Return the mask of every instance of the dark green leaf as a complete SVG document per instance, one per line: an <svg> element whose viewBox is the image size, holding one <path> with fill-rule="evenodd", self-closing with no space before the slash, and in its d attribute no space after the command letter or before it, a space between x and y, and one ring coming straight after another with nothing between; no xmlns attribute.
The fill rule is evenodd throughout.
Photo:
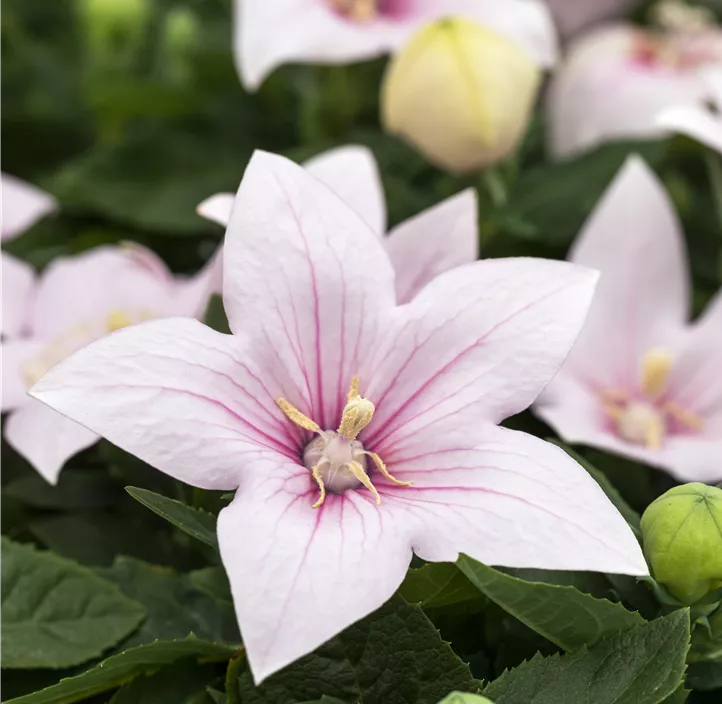
<svg viewBox="0 0 722 704"><path fill-rule="evenodd" d="M123 645L123 649L152 642L157 639L166 641L182 639L191 633L205 641L239 646L240 641L235 614L230 601L220 601L205 593L198 591L188 576L180 574L169 568L151 565L132 558L118 557L112 567L99 571L104 577L116 583L125 594L143 605L147 612L147 617L139 629Z"/></svg>
<svg viewBox="0 0 722 704"><path fill-rule="evenodd" d="M546 657L538 656L505 673L485 688L484 694L497 704L552 704L582 702L586 704L658 704L678 690L683 680L690 633L689 612L683 609L651 622L605 638L590 650L584 648L573 654Z"/></svg>
<svg viewBox="0 0 722 704"><path fill-rule="evenodd" d="M96 468L82 470L65 468L61 474L57 486L49 485L39 474L26 475L8 483L4 490L11 496L30 506L41 508L58 509L69 509L98 507L111 505L116 498L120 488L111 481L105 472L100 471Z"/></svg>
<svg viewBox="0 0 722 704"><path fill-rule="evenodd" d="M346 701L367 704L433 704L453 690L476 691L477 687L468 668L441 639L437 631L418 605L407 604L399 597L394 597L376 612L346 630L315 652L270 678L259 687L254 686L249 672L244 672L238 679L240 699L244 704L292 704L317 699L324 695Z"/></svg>
<svg viewBox="0 0 722 704"><path fill-rule="evenodd" d="M134 487L126 487L126 491L135 499L160 516L188 534L214 548L218 548L216 533L216 518L211 514L201 509L194 508L175 500L145 489Z"/></svg>
<svg viewBox="0 0 722 704"><path fill-rule="evenodd" d="M583 593L573 587L525 581L490 568L464 555L460 555L457 563L460 569L477 588L506 611L543 636L568 651L573 651L585 645L592 645L607 634L626 630L645 622L639 614L628 611L621 605Z"/></svg>
<svg viewBox="0 0 722 704"><path fill-rule="evenodd" d="M226 334L230 333L230 329L224 307L221 295L214 294L209 300L204 319L205 324L217 331Z"/></svg>
<svg viewBox="0 0 722 704"><path fill-rule="evenodd" d="M417 603L423 608L438 608L466 602L479 601L479 593L454 563L429 563L417 569L410 569L399 590L399 594L407 601L411 603Z"/></svg>
<svg viewBox="0 0 722 704"><path fill-rule="evenodd" d="M722 662L695 662L690 664L687 677L687 685L695 690L708 691L722 688Z"/></svg>
<svg viewBox="0 0 722 704"><path fill-rule="evenodd" d="M218 679L217 666L210 664L202 664L192 660L182 660L175 663L161 667L157 672L146 675L142 675L120 689L110 700L110 704L191 704L200 695L206 695L206 686Z"/></svg>
<svg viewBox="0 0 722 704"><path fill-rule="evenodd" d="M623 498L604 473L592 465L589 461L559 440L548 438L548 441L559 446L585 469L595 480L610 500L623 516L634 532L637 537L641 539L640 520L640 516Z"/></svg>
<svg viewBox="0 0 722 704"><path fill-rule="evenodd" d="M3 537L2 542L2 667L7 668L61 668L79 664L99 655L135 629L146 613L140 604L124 596L118 588L82 566L47 552L39 552L32 546L17 544Z"/></svg>
<svg viewBox="0 0 722 704"><path fill-rule="evenodd" d="M188 578L195 588L221 601L232 602L232 597L230 589L230 585L225 570L220 566L214 566L192 571L188 574Z"/></svg>
<svg viewBox="0 0 722 704"><path fill-rule="evenodd" d="M127 684L137 677L157 671L161 666L173 663L186 658L192 658L201 662L221 662L229 658L235 649L202 641L194 637L190 637L182 641L161 641L136 647L110 657L86 672L71 678L63 679L57 684L35 693L11 700L6 704L71 704L85 699L93 695Z"/></svg>

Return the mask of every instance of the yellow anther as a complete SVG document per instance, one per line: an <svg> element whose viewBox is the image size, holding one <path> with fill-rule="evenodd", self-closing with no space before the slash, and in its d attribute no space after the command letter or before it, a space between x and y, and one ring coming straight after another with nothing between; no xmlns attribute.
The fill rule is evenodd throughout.
<svg viewBox="0 0 722 704"><path fill-rule="evenodd" d="M374 495L375 499L376 505L380 505L381 501L379 494L361 464L357 462L352 462L347 465L351 473L358 481Z"/></svg>
<svg viewBox="0 0 722 704"><path fill-rule="evenodd" d="M371 457L380 472L383 476L394 484L400 486L409 486L413 483L410 481L401 481L392 476L389 472L385 464L378 454L370 452L365 453Z"/></svg>
<svg viewBox="0 0 722 704"><path fill-rule="evenodd" d="M284 398L278 398L276 402L279 407L292 422L304 429L314 432L320 431L319 425L298 410Z"/></svg>
<svg viewBox="0 0 722 704"><path fill-rule="evenodd" d="M623 403L629 401L629 394L627 391L620 389L605 389L600 391L598 395L604 402L612 404L617 403Z"/></svg>
<svg viewBox="0 0 722 704"><path fill-rule="evenodd" d="M318 508L325 502L326 491L323 479L320 473L320 465L315 465L312 469L312 475L318 486L320 493L318 500L311 506L315 509Z"/></svg>
<svg viewBox="0 0 722 704"><path fill-rule="evenodd" d="M619 421L624 417L625 413L625 408L611 404L607 404L603 407L607 415L614 420Z"/></svg>
<svg viewBox="0 0 722 704"><path fill-rule="evenodd" d="M658 396L665 391L672 364L672 359L670 354L664 348L653 348L646 353L642 362L642 390L647 397L653 398Z"/></svg>
<svg viewBox="0 0 722 704"><path fill-rule="evenodd" d="M645 422L644 433L645 443L648 449L653 450L657 450L661 448L664 435L664 422L661 416L651 417Z"/></svg>
<svg viewBox="0 0 722 704"><path fill-rule="evenodd" d="M116 310L108 314L106 318L106 328L108 332L112 332L119 330L132 324L133 320L127 315L121 311Z"/></svg>
<svg viewBox="0 0 722 704"><path fill-rule="evenodd" d="M359 395L359 380L355 375L352 379L348 395L348 400L343 410L341 422L337 432L345 439L350 442L356 439L358 435L370 422L374 414L375 408L373 403Z"/></svg>
<svg viewBox="0 0 722 704"><path fill-rule="evenodd" d="M337 11L350 19L362 22L371 20L378 14L378 0L330 0L331 6Z"/></svg>
<svg viewBox="0 0 722 704"><path fill-rule="evenodd" d="M664 411L680 423L692 430L702 430L704 426L704 421L695 414L684 409L672 402L667 402L664 406Z"/></svg>

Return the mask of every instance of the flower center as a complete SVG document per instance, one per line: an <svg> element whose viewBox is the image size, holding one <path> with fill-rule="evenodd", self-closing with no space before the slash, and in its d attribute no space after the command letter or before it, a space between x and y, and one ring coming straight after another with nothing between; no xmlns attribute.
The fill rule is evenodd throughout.
<svg viewBox="0 0 722 704"><path fill-rule="evenodd" d="M332 10L349 19L359 22L367 22L373 20L379 13L379 0L327 0Z"/></svg>
<svg viewBox="0 0 722 704"><path fill-rule="evenodd" d="M380 497L367 472L367 456L372 459L377 470L389 481L399 486L408 486L412 483L399 481L390 474L381 458L375 453L366 451L356 436L371 422L375 409L373 403L359 394L359 378L353 376L339 426L336 431L321 429L317 423L303 414L284 398L277 399L277 404L287 417L297 425L318 435L304 447L303 461L319 488L319 498L312 506L317 509L325 502L326 492L341 493L350 489L358 489L363 486L373 494L377 505L381 503Z"/></svg>
<svg viewBox="0 0 722 704"><path fill-rule="evenodd" d="M79 324L56 336L43 347L39 354L23 364L22 369L22 374L27 386L31 387L53 367L70 355L104 334L113 332L129 325L155 317L154 313L145 310L134 312L125 312L118 310L113 310L104 318L86 323Z"/></svg>
<svg viewBox="0 0 722 704"><path fill-rule="evenodd" d="M672 365L672 358L666 349L654 348L645 353L642 364L642 398L634 398L627 391L608 389L600 394L606 414L613 421L618 435L626 441L656 450L661 448L673 422L691 430L700 430L703 424L700 418L671 401L662 399L665 394Z"/></svg>

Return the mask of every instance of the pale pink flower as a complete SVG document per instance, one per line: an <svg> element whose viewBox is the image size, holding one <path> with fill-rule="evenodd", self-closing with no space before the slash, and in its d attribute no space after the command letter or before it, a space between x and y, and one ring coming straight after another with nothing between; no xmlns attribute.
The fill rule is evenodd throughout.
<svg viewBox="0 0 722 704"><path fill-rule="evenodd" d="M551 154L556 157L570 156L610 141L626 139L651 139L663 136L665 131L656 123L657 115L665 108L676 105L700 106L711 96L703 77L705 71L722 62L722 32L715 28L684 31L653 32L628 25L617 25L598 29L573 43L565 60L559 67L551 83L547 102L549 127L548 144Z"/></svg>
<svg viewBox="0 0 722 704"><path fill-rule="evenodd" d="M677 106L666 109L658 116L656 122L658 126L664 129L684 134L700 142L722 154L722 111L722 70L711 71L704 76L710 90L710 98L715 108L714 112L706 107L700 106Z"/></svg>
<svg viewBox="0 0 722 704"><path fill-rule="evenodd" d="M541 65L550 65L556 57L556 35L548 7L539 0L391 0L244 0L236 0L234 52L243 83L248 90L256 90L269 73L278 66L292 62L340 64L370 59L397 50L417 29L431 21L444 17L457 16L478 22L517 42Z"/></svg>
<svg viewBox="0 0 722 704"><path fill-rule="evenodd" d="M247 657L256 683L310 651L387 601L403 580L413 553L429 561L452 561L462 551L487 564L647 574L645 562L633 534L590 476L562 450L524 433L497 427L497 422L526 408L554 375L574 341L592 297L596 273L569 263L528 259L478 261L439 275L408 304L396 306L393 268L376 232L331 190L287 159L258 151L248 165L234 205L224 250L224 303L233 335L223 335L194 320L172 319L134 326L97 341L55 367L30 393L173 477L205 489L238 490L232 503L219 514L218 531L221 554L230 582Z"/></svg>
<svg viewBox="0 0 722 704"><path fill-rule="evenodd" d="M666 470L680 480L712 482L722 478L722 373L722 295L718 294L698 320L689 324L689 281L683 235L672 206L658 179L639 157L631 157L619 173L586 224L568 256L571 261L600 270L602 276L585 325L567 362L542 396L535 410L567 440L609 450Z"/></svg>
<svg viewBox="0 0 722 704"><path fill-rule="evenodd" d="M31 184L4 173L0 177L0 185L2 192L2 218L1 237L3 241L11 239L25 231L37 221L56 208L56 202L51 196Z"/></svg>
<svg viewBox="0 0 722 704"><path fill-rule="evenodd" d="M54 484L64 464L71 456L93 444L99 438L89 430L27 396L27 390L50 369L64 358L104 334L143 320L164 316L201 315L209 296L208 273L206 269L193 278L174 277L155 254L137 245L128 244L118 247L102 246L76 256L56 259L38 278L33 293L21 308L12 311L13 319L23 326L25 337L3 341L2 349L2 412L11 411L4 428L5 439L48 481ZM3 276L3 299L7 300L18 280Z"/></svg>
<svg viewBox="0 0 722 704"><path fill-rule="evenodd" d="M620 17L635 7L641 4L641 0L546 0L562 36L566 38L574 35L602 21Z"/></svg>
<svg viewBox="0 0 722 704"><path fill-rule="evenodd" d="M398 303L408 302L434 277L451 268L474 261L478 258L478 229L476 192L470 187L396 226L382 239L396 274L396 290ZM329 150L303 163L305 170L332 189L365 220L374 232L382 237L386 231L386 208L383 188L374 156L366 147L352 145ZM225 226L229 224L235 196L230 193L221 193L210 197L198 206L197 212L204 217ZM222 263L220 252L217 256L217 272L216 284L220 292Z"/></svg>

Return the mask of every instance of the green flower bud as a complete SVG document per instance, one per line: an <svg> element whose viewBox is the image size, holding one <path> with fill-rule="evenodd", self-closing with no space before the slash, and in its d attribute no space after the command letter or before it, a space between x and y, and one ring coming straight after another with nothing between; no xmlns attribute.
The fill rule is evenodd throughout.
<svg viewBox="0 0 722 704"><path fill-rule="evenodd" d="M437 704L493 704L491 701L484 697L479 695L469 693L455 692L451 693Z"/></svg>
<svg viewBox="0 0 722 704"><path fill-rule="evenodd" d="M124 51L134 49L139 43L145 31L152 12L151 0L78 0L78 11L85 28L88 44L93 54L110 55L115 51Z"/></svg>
<svg viewBox="0 0 722 704"><path fill-rule="evenodd" d="M693 605L722 585L722 490L699 483L691 483L671 489L652 503L643 514L641 522L645 554L655 580L666 588L677 600L686 605Z"/></svg>

